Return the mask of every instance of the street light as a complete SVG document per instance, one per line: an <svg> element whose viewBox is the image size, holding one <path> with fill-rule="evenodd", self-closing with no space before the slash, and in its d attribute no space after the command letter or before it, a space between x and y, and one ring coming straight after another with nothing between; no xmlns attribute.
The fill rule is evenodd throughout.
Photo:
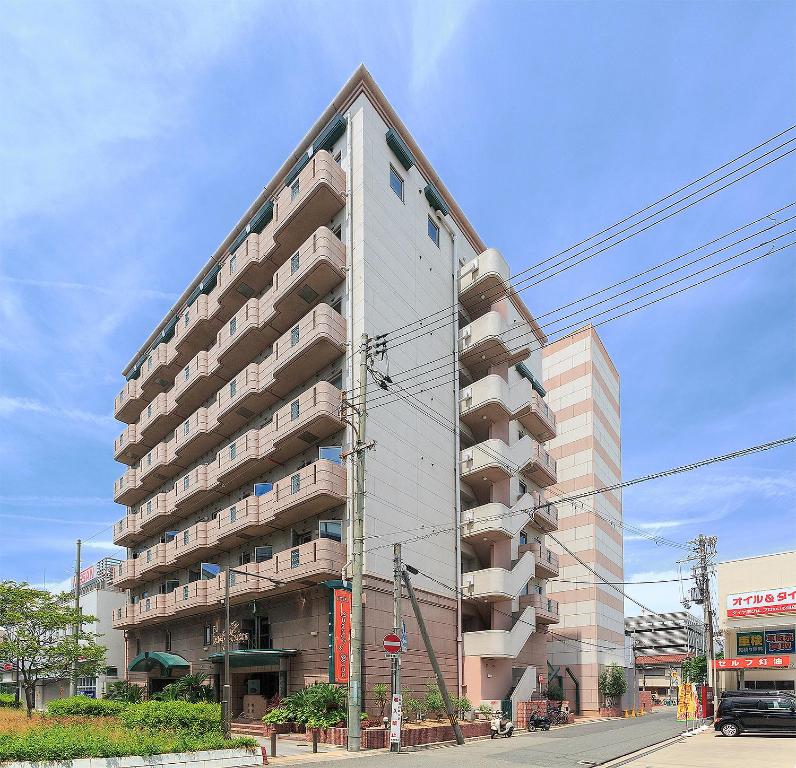
<svg viewBox="0 0 796 768"><path fill-rule="evenodd" d="M231 691L230 678L230 594L229 590L231 574L238 574L267 580L276 585L284 585L285 582L267 576L227 567L225 578L225 593L224 597L225 609L225 624L223 662L224 672L224 681L222 695L222 722L223 734L226 739L230 738L230 695Z"/></svg>

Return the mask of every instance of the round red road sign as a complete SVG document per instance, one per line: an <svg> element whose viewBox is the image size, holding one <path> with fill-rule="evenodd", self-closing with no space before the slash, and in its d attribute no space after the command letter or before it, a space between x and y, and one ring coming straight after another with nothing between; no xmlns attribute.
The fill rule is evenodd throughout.
<svg viewBox="0 0 796 768"><path fill-rule="evenodd" d="M384 650L388 653L395 654L401 651L401 642L400 638L397 634L391 633L385 636L383 642Z"/></svg>

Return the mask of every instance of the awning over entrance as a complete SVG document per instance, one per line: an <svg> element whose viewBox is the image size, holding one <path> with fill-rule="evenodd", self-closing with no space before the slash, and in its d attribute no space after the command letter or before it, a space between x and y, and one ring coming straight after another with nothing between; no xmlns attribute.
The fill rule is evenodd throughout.
<svg viewBox="0 0 796 768"><path fill-rule="evenodd" d="M243 667L278 666L280 659L291 657L297 655L298 651L291 649L268 649L266 650L238 650L230 651L229 655L230 659L230 667ZM217 652L209 655L208 660L213 663L221 664L224 660L224 652Z"/></svg>
<svg viewBox="0 0 796 768"><path fill-rule="evenodd" d="M128 671L135 672L148 672L159 666L164 676L170 676L173 670L186 670L190 668L189 662L179 655L163 652L151 652L147 651L140 654L131 661L128 667Z"/></svg>

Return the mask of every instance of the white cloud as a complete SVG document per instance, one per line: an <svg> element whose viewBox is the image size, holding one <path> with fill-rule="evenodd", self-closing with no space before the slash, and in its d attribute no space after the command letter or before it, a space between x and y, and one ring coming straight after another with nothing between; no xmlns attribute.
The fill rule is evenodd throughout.
<svg viewBox="0 0 796 768"><path fill-rule="evenodd" d="M4 513L0 513L0 518L26 520L29 524L50 523L62 525L78 525L83 526L88 525L92 526L103 525L103 523L95 521L79 519L47 517L32 517L28 515ZM104 525L111 525L109 523Z"/></svg>
<svg viewBox="0 0 796 768"><path fill-rule="evenodd" d="M0 275L0 281L20 285L48 290L81 291L109 296L118 298L119 292L113 288L107 286L91 285L77 282L44 280L6 276ZM126 290L127 294L138 298L174 301L178 298L178 294L149 289L131 287Z"/></svg>
<svg viewBox="0 0 796 768"><path fill-rule="evenodd" d="M0 498L0 504L15 506L63 507L105 506L111 503L109 498L90 496L49 496L27 495L2 495Z"/></svg>
<svg viewBox="0 0 796 768"><path fill-rule="evenodd" d="M64 419L92 424L117 429L118 425L110 415L97 414L74 408L63 408L46 404L32 398L4 396L0 394L0 417L6 417L18 413L36 413L56 416L60 419Z"/></svg>

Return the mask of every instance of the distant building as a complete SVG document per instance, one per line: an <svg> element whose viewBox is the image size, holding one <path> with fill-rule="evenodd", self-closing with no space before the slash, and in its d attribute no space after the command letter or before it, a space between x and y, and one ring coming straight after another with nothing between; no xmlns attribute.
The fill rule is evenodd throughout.
<svg viewBox="0 0 796 768"><path fill-rule="evenodd" d="M793 691L796 687L796 551L721 562L717 568L718 600L718 619L724 642L724 660L719 661L717 686L722 690L748 689Z"/></svg>
<svg viewBox="0 0 796 768"><path fill-rule="evenodd" d="M625 629L631 638L636 656L659 656L675 654L700 655L704 654L704 629L702 621L687 611L660 613L625 618Z"/></svg>
<svg viewBox="0 0 796 768"><path fill-rule="evenodd" d="M104 697L108 684L123 678L125 665L125 648L123 634L114 630L112 624L112 613L125 605L125 594L112 586L112 570L121 563L116 558L105 558L94 565L82 570L80 578L81 611L83 615L96 617L96 621L82 625L84 630L99 635L97 643L107 648L105 670L95 677L78 678L77 693L94 698ZM42 710L49 701L69 695L70 683L69 679L48 679L37 682L35 694L35 707Z"/></svg>
<svg viewBox="0 0 796 768"><path fill-rule="evenodd" d="M685 661L693 657L693 653L679 653L677 654L643 655L636 655L635 660L637 681L639 690L648 691L659 697L674 697L677 687L684 678L682 671L682 666Z"/></svg>

